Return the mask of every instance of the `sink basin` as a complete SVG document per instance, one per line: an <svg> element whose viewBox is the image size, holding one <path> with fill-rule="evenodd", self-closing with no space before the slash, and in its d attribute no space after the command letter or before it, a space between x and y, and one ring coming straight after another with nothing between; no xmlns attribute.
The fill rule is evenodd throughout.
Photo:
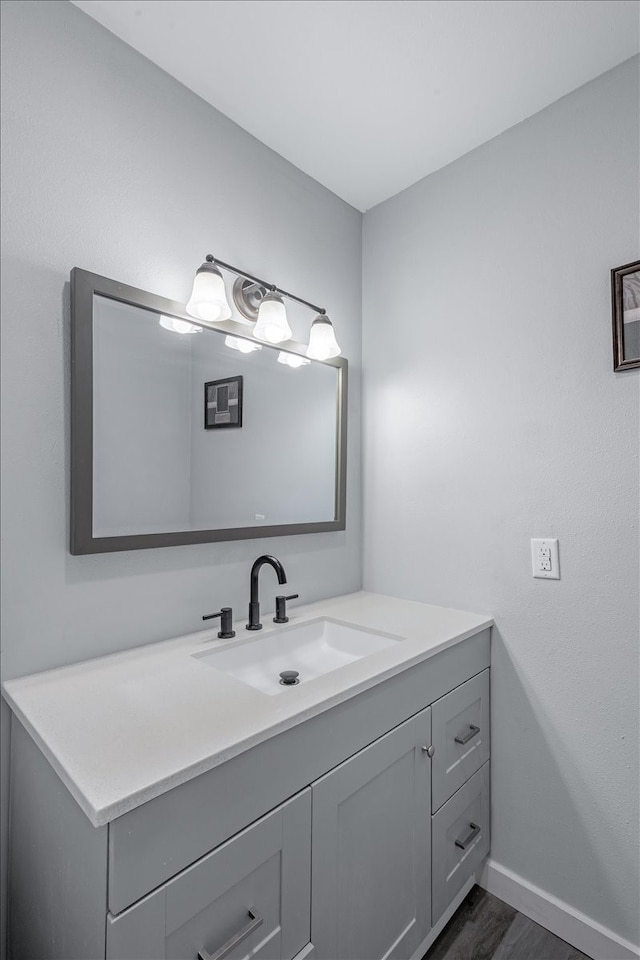
<svg viewBox="0 0 640 960"><path fill-rule="evenodd" d="M245 639L232 641L215 650L193 655L204 663L232 676L254 688L270 695L290 692L297 687L281 685L279 675L283 670L298 670L300 684L319 677L368 655L390 647L403 638L397 636L361 629L327 618L320 618L306 623L258 633Z"/></svg>

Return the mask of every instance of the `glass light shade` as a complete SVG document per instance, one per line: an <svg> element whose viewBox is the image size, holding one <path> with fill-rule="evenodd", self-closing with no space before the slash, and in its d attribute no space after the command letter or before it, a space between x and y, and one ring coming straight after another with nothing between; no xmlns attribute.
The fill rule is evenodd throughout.
<svg viewBox="0 0 640 960"><path fill-rule="evenodd" d="M278 356L278 362L293 368L298 368L302 366L310 364L310 360L299 355L281 351Z"/></svg>
<svg viewBox="0 0 640 960"><path fill-rule="evenodd" d="M329 318L324 315L318 315L314 320L311 326L310 337L308 347L306 353L310 359L319 360L326 360L337 356L342 352L336 339L333 327Z"/></svg>
<svg viewBox="0 0 640 960"><path fill-rule="evenodd" d="M254 343L249 340L243 338L239 338L228 335L225 338L225 345L230 348L237 350L245 354L260 350L263 348L260 344Z"/></svg>
<svg viewBox="0 0 640 960"><path fill-rule="evenodd" d="M259 305L258 318L252 335L257 339L274 344L289 340L292 336L292 332L288 322L284 303L281 297L273 293L268 293Z"/></svg>
<svg viewBox="0 0 640 960"><path fill-rule="evenodd" d="M226 295L224 280L221 273L215 265L206 262L197 271L194 280L192 294L185 308L186 312L195 317L210 323L221 322L230 318L232 314Z"/></svg>
<svg viewBox="0 0 640 960"><path fill-rule="evenodd" d="M202 328L192 323L177 318L161 315L158 323L165 329L180 334L192 334L201 332Z"/></svg>

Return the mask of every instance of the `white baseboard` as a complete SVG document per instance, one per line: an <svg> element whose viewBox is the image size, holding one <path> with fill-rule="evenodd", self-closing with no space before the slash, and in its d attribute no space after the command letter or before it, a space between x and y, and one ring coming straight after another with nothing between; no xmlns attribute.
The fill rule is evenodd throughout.
<svg viewBox="0 0 640 960"><path fill-rule="evenodd" d="M552 895L535 886L501 865L490 859L487 863L478 881L479 885L528 917L595 960L639 960L640 952L639 948Z"/></svg>

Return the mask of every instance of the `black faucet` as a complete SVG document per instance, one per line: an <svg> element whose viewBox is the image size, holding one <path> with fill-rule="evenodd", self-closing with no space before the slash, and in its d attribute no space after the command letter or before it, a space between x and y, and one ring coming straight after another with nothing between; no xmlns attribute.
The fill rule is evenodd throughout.
<svg viewBox="0 0 640 960"><path fill-rule="evenodd" d="M255 631L262 629L262 625L260 621L260 606L258 598L258 581L259 573L263 565L267 564L273 567L276 572L278 579L278 583L282 585L287 582L285 571L281 563L277 558L267 555L263 555L256 559L251 568L250 581L250 597L248 622L245 629Z"/></svg>

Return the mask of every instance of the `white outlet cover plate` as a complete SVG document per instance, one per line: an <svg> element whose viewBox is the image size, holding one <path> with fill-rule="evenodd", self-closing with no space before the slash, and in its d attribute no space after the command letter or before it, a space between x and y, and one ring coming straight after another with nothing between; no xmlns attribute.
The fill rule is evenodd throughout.
<svg viewBox="0 0 640 960"><path fill-rule="evenodd" d="M553 579L560 579L558 544L557 538L531 539L532 574L534 578ZM542 562L546 557L546 550L549 550L548 557L550 561L550 569L544 569Z"/></svg>

